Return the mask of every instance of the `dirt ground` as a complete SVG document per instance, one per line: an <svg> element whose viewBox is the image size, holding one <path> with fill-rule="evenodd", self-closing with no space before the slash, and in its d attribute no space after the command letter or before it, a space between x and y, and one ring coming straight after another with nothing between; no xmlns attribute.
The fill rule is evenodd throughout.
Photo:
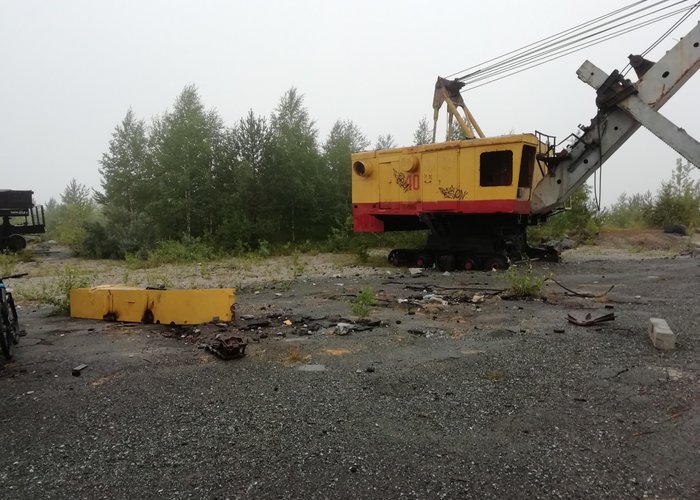
<svg viewBox="0 0 700 500"><path fill-rule="evenodd" d="M0 361L1 419L4 431L0 470L4 498L617 498L700 498L700 316L698 294L700 259L677 253L688 241L659 233L603 235L598 245L566 251L561 264L534 263L533 274L556 279L545 283L542 299L509 300L500 292L510 285L503 272L451 273L428 271L414 277L405 269L384 267L379 251L367 265L355 264L355 256L319 255L135 270L121 264L78 261L53 251L17 268L32 275L12 282L20 298L32 296L67 263L90 272L95 282L179 286L237 286L235 323L181 328L86 321L51 315L51 308L21 299L19 315L28 334L20 340L13 362ZM246 357L224 362L201 348L218 333L248 338ZM648 340L649 318L665 318L678 337L676 351L657 351ZM352 313L352 304L359 291L370 286L377 300L364 322ZM614 313L616 319L585 328L568 323L566 315ZM88 367L75 377L70 369L84 362Z"/></svg>

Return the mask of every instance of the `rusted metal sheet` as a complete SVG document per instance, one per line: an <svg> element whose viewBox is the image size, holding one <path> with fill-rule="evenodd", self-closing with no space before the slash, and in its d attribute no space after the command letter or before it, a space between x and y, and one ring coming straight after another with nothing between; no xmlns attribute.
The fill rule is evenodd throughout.
<svg viewBox="0 0 700 500"><path fill-rule="evenodd" d="M570 323L575 324L579 326L589 326L597 324L602 322L611 321L615 319L615 313L608 313L594 316L592 313L588 313L584 316L576 316L572 314L567 314L567 319Z"/></svg>
<svg viewBox="0 0 700 500"><path fill-rule="evenodd" d="M242 337L234 336L225 337L218 333L213 343L206 345L205 349L220 358L226 360L238 358L245 356L245 350L247 346L247 342Z"/></svg>

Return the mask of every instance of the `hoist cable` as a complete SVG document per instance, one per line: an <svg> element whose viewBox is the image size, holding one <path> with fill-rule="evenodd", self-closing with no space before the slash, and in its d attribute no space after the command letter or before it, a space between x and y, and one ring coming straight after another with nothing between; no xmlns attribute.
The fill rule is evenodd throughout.
<svg viewBox="0 0 700 500"><path fill-rule="evenodd" d="M586 35L586 34L639 13L669 1L670 0L661 0L651 5L617 18L567 36L547 43L542 43L538 45L533 49L526 51L520 49L520 53L502 61L457 78L462 81L469 81L471 77L478 76L486 72L497 72L501 70L503 66L511 65L512 63L525 58L543 56L548 52L578 41L581 37L586 38L619 27L623 25L657 13L677 5L689 1L687 0L680 0L673 4L641 15L634 19L631 19L593 34Z"/></svg>
<svg viewBox="0 0 700 500"><path fill-rule="evenodd" d="M693 14L700 6L700 1L690 8L690 10L675 23L658 39L648 48L640 55L646 56L649 52L655 48L677 28L681 24Z"/></svg>
<svg viewBox="0 0 700 500"><path fill-rule="evenodd" d="M677 28L695 12L700 6L700 1L693 6L689 10L689 11L678 20L665 32L643 52L641 54L642 57L644 57L655 48L673 32ZM624 77L631 69L631 65L628 63L621 72Z"/></svg>
<svg viewBox="0 0 700 500"><path fill-rule="evenodd" d="M518 68L545 59L549 61L556 59L556 55L566 51L564 55L572 53L576 51L619 36L675 15L688 9L686 8L659 16L655 18L645 20L637 24L618 29L617 31L608 34L606 30L577 41L555 49L545 54L522 61L515 61L508 66L504 66L497 71L486 72L474 75L475 77L465 82L467 85L481 81Z"/></svg>
<svg viewBox="0 0 700 500"><path fill-rule="evenodd" d="M662 0L614 19L601 23L599 22L644 3L640 1L564 31L487 61L503 60L459 78L467 84L468 88L475 88L479 86L474 84L485 80L496 81L501 79L500 75L510 76L520 72L515 70L524 66L528 69L539 66L538 61L548 62L593 45L630 32L680 13L685 13L682 19L675 23L668 33L689 17L700 5L697 1L692 5L669 12L662 13L689 0L680 0L665 6L658 7L671 0ZM479 66L475 65L458 73L453 73L450 77L454 76ZM644 19L657 14L659 15L650 19ZM506 59L502 59L511 54L515 54ZM591 28L592 23L599 23ZM569 36L561 37L562 33ZM657 44L665 38L666 34Z"/></svg>
<svg viewBox="0 0 700 500"><path fill-rule="evenodd" d="M493 65L469 74L458 79L467 83L483 80L486 75L490 77L507 72L517 67L545 58L551 58L552 52L556 53L576 45L584 43L591 38L600 37L605 37L608 32L618 29L617 34L623 34L633 30L628 25L638 20L640 22L632 27L641 27L656 21L687 11L690 7L685 7L669 13L661 14L655 18L643 20L644 18L685 2L685 0L673 4L639 16L624 22L602 29L606 25L621 20L616 19L553 43L543 45L536 50L522 53ZM627 15L628 17L639 12L639 10ZM595 29L599 30L593 33L588 33ZM651 7L658 5L659 1Z"/></svg>
<svg viewBox="0 0 700 500"><path fill-rule="evenodd" d="M526 45L485 61L466 68L449 75L445 78L451 78L461 73L463 73L469 70L497 60L525 49L550 40L558 36L566 34L572 31L589 25L600 20L606 19L611 16L638 5L646 2L648 0L640 0L631 4L604 15L555 34L544 38Z"/></svg>
<svg viewBox="0 0 700 500"><path fill-rule="evenodd" d="M688 10L685 8L638 24L595 39L581 42L578 45L561 48L553 54L552 53L523 62L511 67L506 70L488 75L481 75L481 78L471 80L461 92L481 87L485 85L520 73L560 58L606 41L616 37L636 30L668 18L679 13ZM473 84L483 80L487 80L476 85Z"/></svg>
<svg viewBox="0 0 700 500"><path fill-rule="evenodd" d="M458 78L463 81L481 73L498 71L504 66L509 65L516 61L530 57L545 56L548 51L565 46L569 43L576 43L580 38L588 33L637 14L644 11L658 6L670 0L662 0L651 5L606 22L584 30L573 31L573 34L566 37L550 41L555 36L544 39L545 43L540 43L530 44L530 46L536 45L534 49L524 50L529 46L515 51L515 55L499 62L482 68L476 71ZM641 15L634 19L629 20L625 22L629 23L651 15L688 1L689 0L681 0L672 4ZM624 22L607 29L607 30L621 26ZM580 26L586 27L586 23ZM483 66L484 63L476 66ZM450 76L454 76L460 73L457 73Z"/></svg>

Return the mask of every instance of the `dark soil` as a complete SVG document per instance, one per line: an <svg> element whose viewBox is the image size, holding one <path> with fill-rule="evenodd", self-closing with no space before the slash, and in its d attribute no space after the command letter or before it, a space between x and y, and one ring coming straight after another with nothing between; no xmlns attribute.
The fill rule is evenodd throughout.
<svg viewBox="0 0 700 500"><path fill-rule="evenodd" d="M12 362L0 362L1 417L3 428L0 474L4 498L153 498L700 498L700 341L698 299L700 259L608 259L603 255L580 262L535 266L535 274L551 274L567 288L590 295L609 294L595 299L575 296L549 281L542 300L504 300L495 292L509 286L502 273L441 273L430 271L413 278L404 270L348 271L340 276L306 276L289 283L269 282L238 291L235 324L177 328L85 321L51 316L48 309L21 303L20 317L28 334L22 338ZM201 348L218 334L249 338L245 358L223 361ZM356 292L370 286L378 297L367 321L355 323L347 335L337 335L336 323L357 321L350 309ZM656 350L647 337L650 317L665 318L678 337L678 349L668 353ZM615 320L584 328L566 322L567 313L615 314ZM79 376L71 376L73 366L88 364Z"/></svg>

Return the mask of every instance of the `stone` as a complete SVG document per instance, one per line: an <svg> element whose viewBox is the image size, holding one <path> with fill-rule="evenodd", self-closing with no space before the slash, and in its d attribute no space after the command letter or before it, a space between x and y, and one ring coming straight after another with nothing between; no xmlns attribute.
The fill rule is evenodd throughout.
<svg viewBox="0 0 700 500"><path fill-rule="evenodd" d="M336 325L335 332L338 335L347 335L352 331L353 327L353 324L341 322Z"/></svg>
<svg viewBox="0 0 700 500"><path fill-rule="evenodd" d="M297 367L297 370L305 372L321 372L326 370L326 369L325 365L319 364L304 364Z"/></svg>
<svg viewBox="0 0 700 500"><path fill-rule="evenodd" d="M675 349L676 343L676 337L665 320L660 318L651 318L650 321L649 332L649 336L653 345L657 349L667 351Z"/></svg>

